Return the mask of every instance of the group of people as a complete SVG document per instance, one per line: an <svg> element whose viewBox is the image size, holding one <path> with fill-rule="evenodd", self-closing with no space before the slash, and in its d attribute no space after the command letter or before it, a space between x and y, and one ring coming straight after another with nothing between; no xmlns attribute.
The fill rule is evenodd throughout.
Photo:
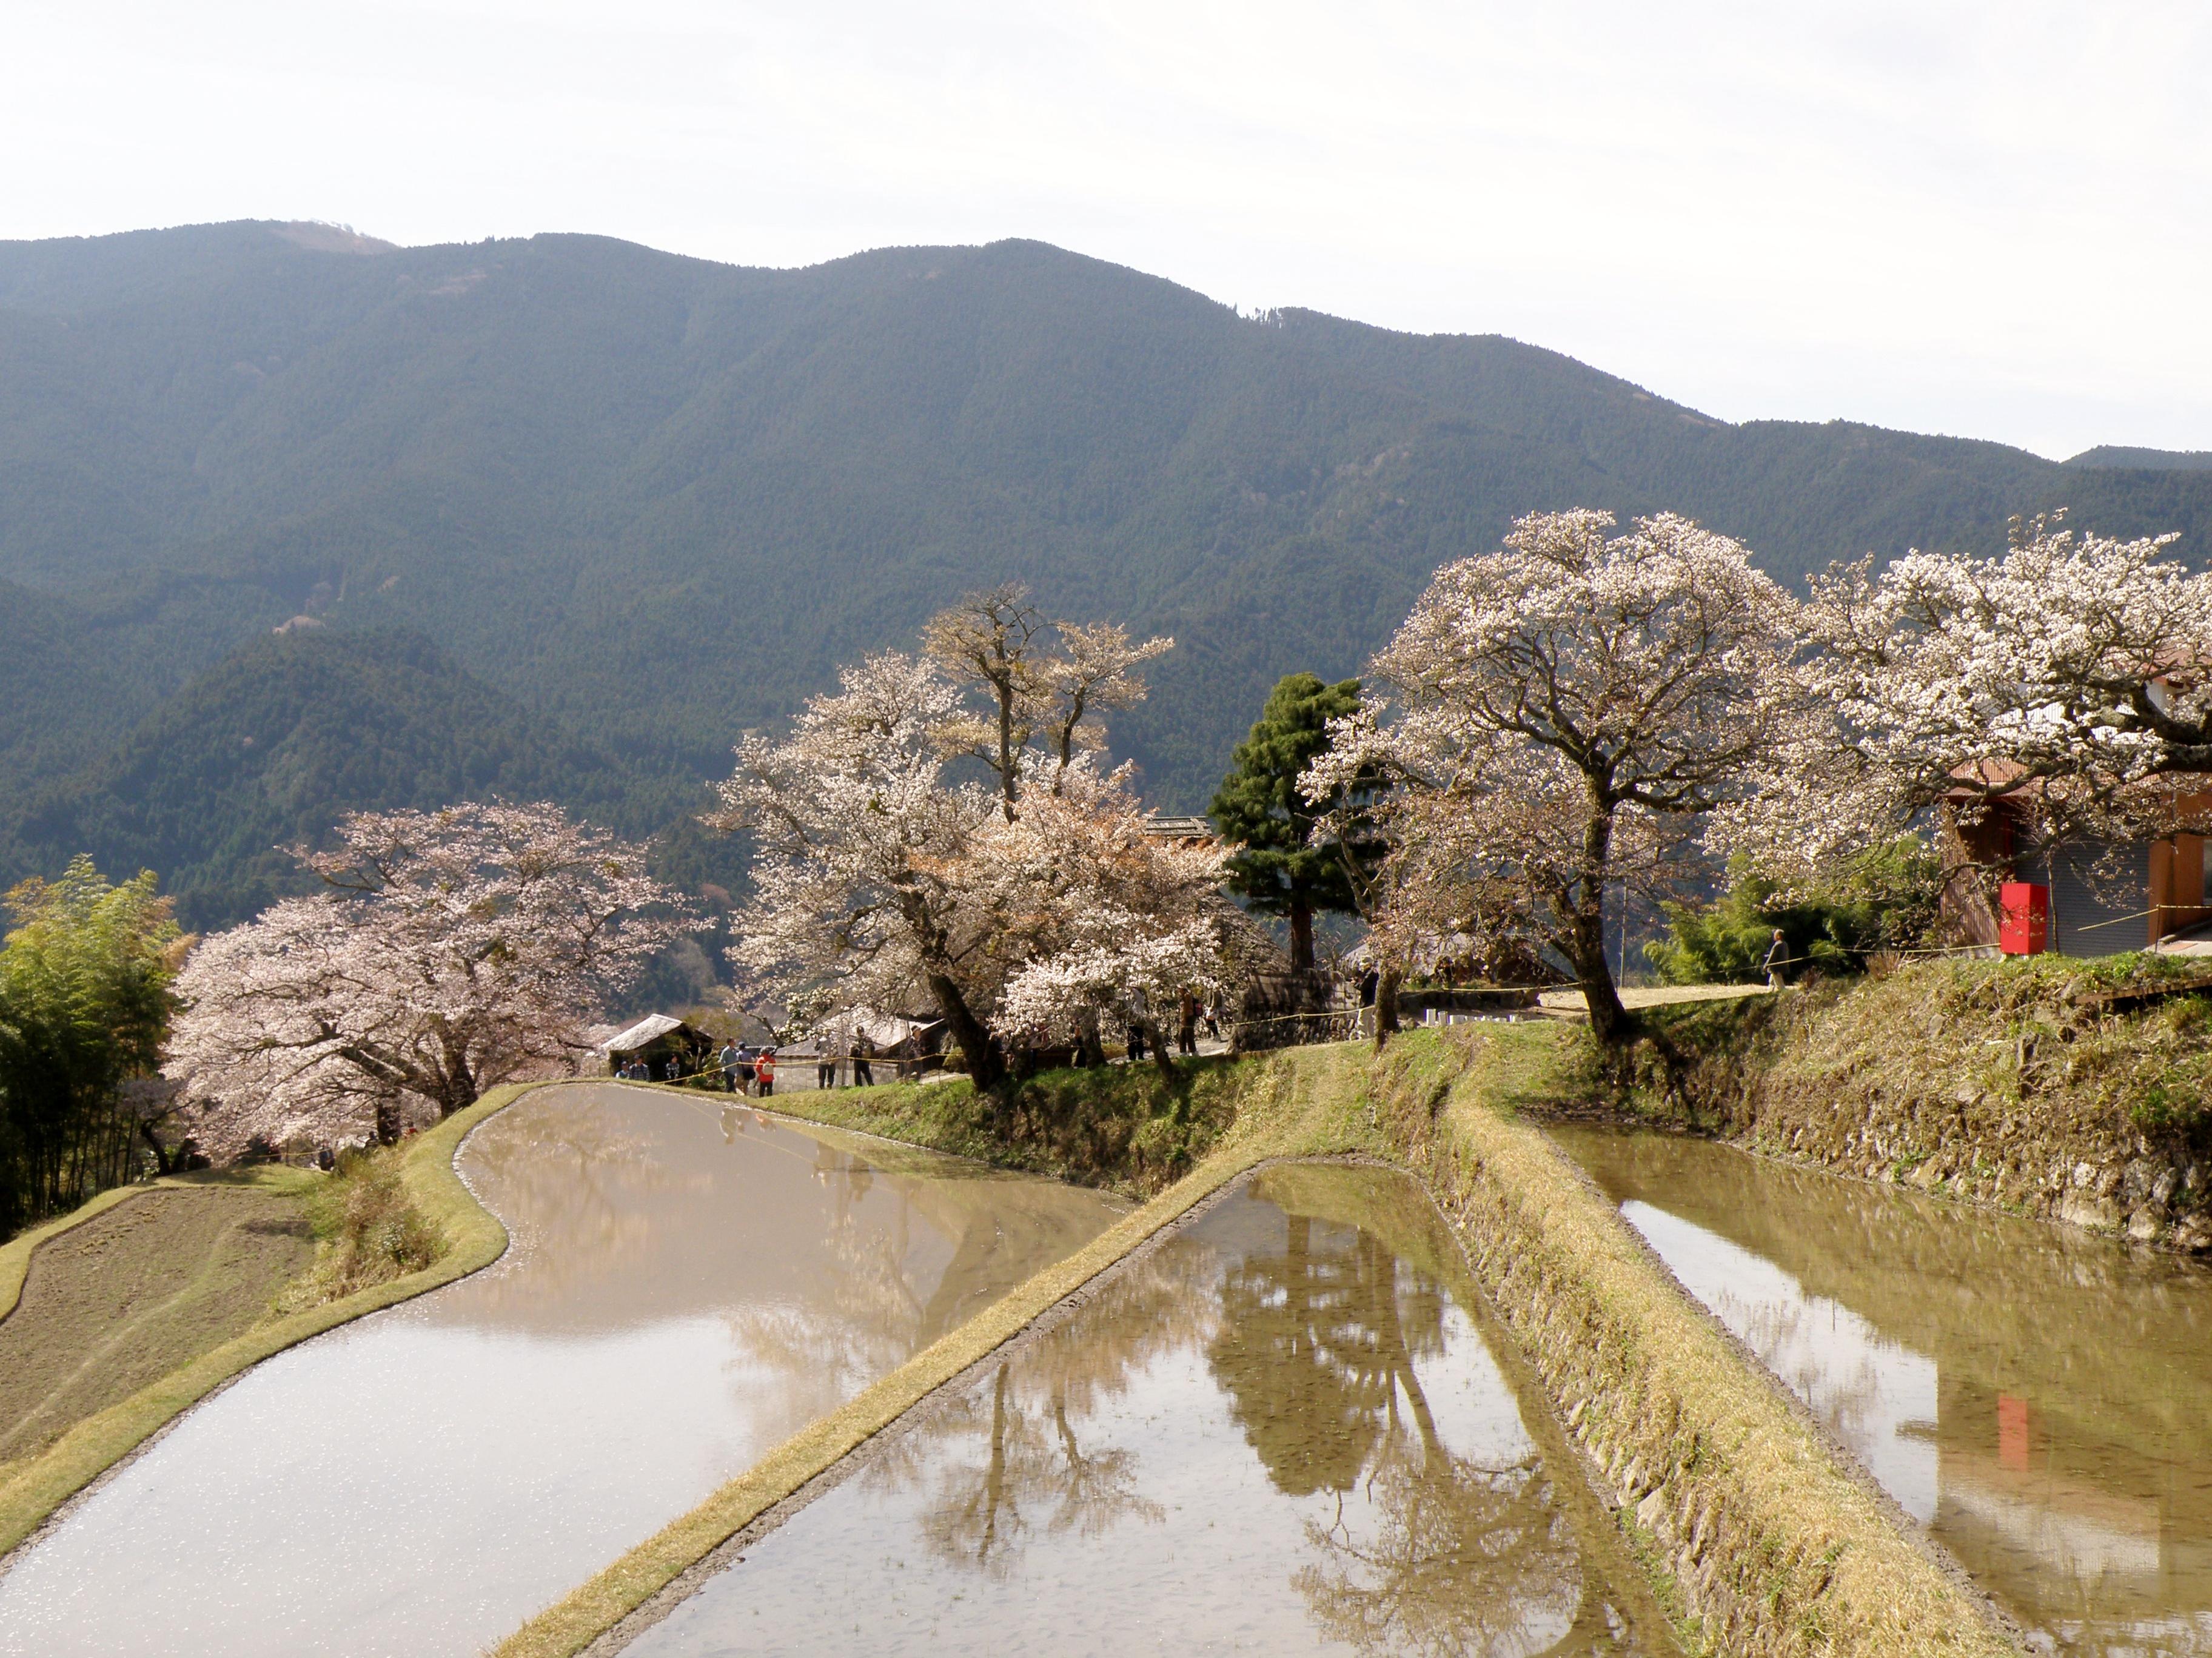
<svg viewBox="0 0 2212 1658"><path fill-rule="evenodd" d="M1186 990L1179 999L1174 1040L1177 1054L1184 1057L1198 1056L1198 1035L1201 1022L1213 1039L1220 1040L1226 999L1218 992L1203 1004L1195 992ZM1127 1057L1133 1062L1146 1060L1150 1051L1146 1009L1140 996L1125 1018Z"/></svg>
<svg viewBox="0 0 2212 1658"><path fill-rule="evenodd" d="M775 1088L778 1054L775 1048L732 1040L726 1042L707 1066L694 1070L687 1055L678 1052L658 1062L638 1056L622 1061L613 1074L619 1080L678 1083L718 1071L726 1092L762 1098L772 1096ZM874 1081L872 1066L879 1052L869 1037L857 1036L844 1053L825 1050L817 1058L817 1084L825 1090L838 1086L840 1069L849 1063L853 1086L872 1086Z"/></svg>
<svg viewBox="0 0 2212 1658"><path fill-rule="evenodd" d="M872 1040L863 1034L855 1036L850 1046L849 1061L852 1066L852 1086L873 1086L872 1065L877 1051ZM826 1048L817 1057L817 1087L826 1090L838 1086L839 1070L848 1057Z"/></svg>
<svg viewBox="0 0 2212 1658"><path fill-rule="evenodd" d="M683 1081L686 1074L681 1055L672 1055L658 1067L653 1062L642 1058L632 1058L618 1066L614 1074L617 1079L638 1082L665 1081L673 1083Z"/></svg>
<svg viewBox="0 0 2212 1658"><path fill-rule="evenodd" d="M775 1078L776 1051L774 1048L728 1041L717 1054L716 1060L727 1092L765 1098L773 1095Z"/></svg>
<svg viewBox="0 0 2212 1658"><path fill-rule="evenodd" d="M614 1073L617 1080L680 1083L697 1077L708 1076L717 1067L726 1092L763 1097L772 1096L775 1077L776 1049L769 1047L729 1041L714 1055L712 1066L700 1066L688 1054L674 1052L659 1062L636 1056L619 1065Z"/></svg>

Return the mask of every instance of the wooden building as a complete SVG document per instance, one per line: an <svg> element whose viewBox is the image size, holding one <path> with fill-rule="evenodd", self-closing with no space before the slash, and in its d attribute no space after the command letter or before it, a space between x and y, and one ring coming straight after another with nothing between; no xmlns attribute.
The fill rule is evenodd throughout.
<svg viewBox="0 0 2212 1658"><path fill-rule="evenodd" d="M671 1060L676 1061L686 1076L705 1070L716 1046L712 1037L678 1018L663 1013L647 1016L599 1044L599 1050L605 1058L611 1075L631 1061L643 1061L650 1067L655 1080L662 1078Z"/></svg>
<svg viewBox="0 0 2212 1658"><path fill-rule="evenodd" d="M1942 894L1946 919L1963 941L1995 947L2000 941L2001 917L1968 866L2012 870L2012 878L2044 889L2048 908L2045 947L2052 954L2078 957L2107 956L2154 946L2170 936L2212 921L2212 905L2207 902L2204 835L2185 834L2138 841L2078 841L2051 851L2021 851L2021 809L1999 798L1975 823L1946 825L1946 863L1955 872ZM2176 804L2185 813L2212 815L2212 793L2185 796Z"/></svg>

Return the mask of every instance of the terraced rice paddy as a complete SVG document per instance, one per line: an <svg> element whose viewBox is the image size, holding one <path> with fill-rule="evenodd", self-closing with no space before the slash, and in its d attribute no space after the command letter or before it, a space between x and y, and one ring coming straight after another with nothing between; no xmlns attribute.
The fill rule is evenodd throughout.
<svg viewBox="0 0 2212 1658"><path fill-rule="evenodd" d="M630 1658L701 1658L720 1654L943 1654L1188 1652L1560 1654L1674 1650L1655 1606L1576 1473L1556 1474L1565 1448L1515 1382L1513 1361L1454 1268L1454 1246L1418 1182L1389 1170L1337 1165L1275 1165L1127 1265L1091 1300L926 1403L776 1529L730 1545L719 1574L632 1641Z"/></svg>
<svg viewBox="0 0 2212 1658"><path fill-rule="evenodd" d="M605 1084L544 1090L490 1120L463 1149L459 1169L514 1236L508 1255L487 1272L278 1355L203 1405L20 1553L0 1583L0 1653L13 1655L475 1654L812 1419L1112 1222L1120 1206L1098 1194L952 1159L799 1128L724 1102Z"/></svg>
<svg viewBox="0 0 2212 1658"><path fill-rule="evenodd" d="M2109 1657L2212 1654L2212 1268L2053 1225L2014 1219L1753 1157L1721 1145L1673 1137L1564 1128L1554 1132L1684 1284L1791 1388L1885 1488L2029 1631L2035 1649Z"/></svg>

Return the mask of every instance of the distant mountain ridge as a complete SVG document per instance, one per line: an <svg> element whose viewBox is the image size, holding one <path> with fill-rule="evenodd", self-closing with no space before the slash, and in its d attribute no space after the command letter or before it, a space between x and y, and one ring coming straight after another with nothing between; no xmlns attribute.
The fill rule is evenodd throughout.
<svg viewBox="0 0 2212 1658"><path fill-rule="evenodd" d="M2068 505L2075 523L2121 533L2178 530L2185 556L2212 556L2212 476L2200 457L2100 448L2062 465L2002 446L1840 423L1723 422L1558 354L1498 337L1413 337L1294 309L1252 319L1168 282L1033 242L877 251L796 271L737 268L584 235L404 249L333 228L240 223L0 246L0 821L70 776L140 788L120 755L132 731L241 646L268 672L270 630L305 612L337 635L412 632L561 743L619 762L620 809L636 823L720 770L739 733L782 717L858 653L910 641L921 619L962 591L1018 577L1054 612L1176 634L1150 701L1115 728L1164 805L1202 805L1233 744L1281 672L1355 673L1440 562L1489 547L1518 513L1569 505L1683 512L1746 540L1778 577L1910 544L1997 550L2008 515Z"/></svg>

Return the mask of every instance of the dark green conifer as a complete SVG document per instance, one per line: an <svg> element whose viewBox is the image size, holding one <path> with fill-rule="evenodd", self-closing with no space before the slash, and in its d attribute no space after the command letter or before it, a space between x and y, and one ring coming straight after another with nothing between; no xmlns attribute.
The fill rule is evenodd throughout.
<svg viewBox="0 0 2212 1658"><path fill-rule="evenodd" d="M1304 799L1297 780L1316 756L1328 745L1328 722L1358 711L1361 690L1356 678L1328 685L1310 672L1298 672L1280 679L1248 736L1234 750L1232 768L1217 790L1208 813L1219 834L1243 847L1231 860L1229 887L1260 910L1288 918L1292 964L1299 969L1313 967L1313 917L1317 911L1352 912L1357 907L1343 847L1333 840L1310 845L1310 830L1325 809Z"/></svg>

